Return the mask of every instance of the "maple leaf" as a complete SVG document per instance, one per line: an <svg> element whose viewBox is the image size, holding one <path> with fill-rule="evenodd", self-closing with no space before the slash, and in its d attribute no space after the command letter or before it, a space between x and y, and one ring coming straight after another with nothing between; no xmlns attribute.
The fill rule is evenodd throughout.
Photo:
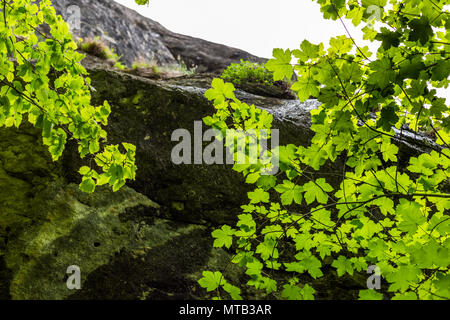
<svg viewBox="0 0 450 320"><path fill-rule="evenodd" d="M386 131L390 131L393 126L398 122L399 118L395 112L399 109L398 108L395 104L391 104L387 106L385 106L382 108L380 113L380 117L377 122L377 126L382 128Z"/></svg>
<svg viewBox="0 0 450 320"><path fill-rule="evenodd" d="M282 296L283 298L287 298L289 300L301 300L302 298L301 289L298 287L299 286L286 284L286 285L283 286Z"/></svg>
<svg viewBox="0 0 450 320"><path fill-rule="evenodd" d="M383 160L387 162L388 161L390 160L395 162L396 160L397 162L397 156L398 150L399 150L397 146L388 142L383 142L383 143L380 150L382 154Z"/></svg>
<svg viewBox="0 0 450 320"><path fill-rule="evenodd" d="M289 180L284 180L283 183L276 186L275 189L277 192L281 193L281 196L282 204L286 205L290 205L294 200L296 204L301 204L302 200L302 196L303 188L300 186L296 185L292 182Z"/></svg>
<svg viewBox="0 0 450 320"><path fill-rule="evenodd" d="M295 50L292 52L294 56L295 57L299 59L301 61L305 62L311 59L318 58L320 53L323 49L323 44L317 45L315 45L311 43L307 40L303 40L300 46L300 50Z"/></svg>
<svg viewBox="0 0 450 320"><path fill-rule="evenodd" d="M217 272L205 271L202 273L203 277L197 282L204 288L208 291L212 291L218 288L222 280L223 284L225 282L222 277L222 276L221 272L215 271Z"/></svg>
<svg viewBox="0 0 450 320"><path fill-rule="evenodd" d="M225 225L220 229L218 229L212 232L212 235L215 239L213 246L215 247L219 247L219 248L224 246L228 248L231 246L233 238L232 237L234 233L235 229L234 231L230 226L226 225Z"/></svg>
<svg viewBox="0 0 450 320"><path fill-rule="evenodd" d="M426 221L426 217L422 214L421 210L422 206L416 202L412 201L409 201L405 199L400 199L400 203L396 208L396 212L398 216L402 218L402 222L397 226L401 231L405 231L412 234L417 230L418 226Z"/></svg>
<svg viewBox="0 0 450 320"><path fill-rule="evenodd" d="M437 167L435 162L431 156L427 154L421 154L418 158L414 157L410 158L410 163L411 165L407 167L408 170L412 172L423 174L428 176L433 174L434 172L433 170Z"/></svg>
<svg viewBox="0 0 450 320"><path fill-rule="evenodd" d="M360 290L359 293L359 300L382 300L383 298L383 294L379 293L373 289L367 289L365 290Z"/></svg>
<svg viewBox="0 0 450 320"><path fill-rule="evenodd" d="M248 192L248 198L250 199L250 203L257 203L262 202L266 203L269 202L269 193L260 188L258 188L254 190L256 191L250 192Z"/></svg>
<svg viewBox="0 0 450 320"><path fill-rule="evenodd" d="M395 72L393 71L390 59L386 57L372 62L369 65L373 71L369 76L367 82L370 84L377 85L379 88L384 89L391 83L395 80L396 76Z"/></svg>
<svg viewBox="0 0 450 320"><path fill-rule="evenodd" d="M339 256L338 259L333 261L332 266L336 268L337 270L338 276L341 276L345 274L346 273L350 273L348 274L353 275L353 267L352 262L343 256Z"/></svg>
<svg viewBox="0 0 450 320"><path fill-rule="evenodd" d="M326 182L324 178L318 178L315 183L311 181L304 185L303 188L306 191L304 195L307 204L311 204L314 200L318 200L316 201L323 204L326 204L328 199L328 195L324 192L329 192L333 191L333 187L327 183Z"/></svg>
<svg viewBox="0 0 450 320"><path fill-rule="evenodd" d="M319 94L319 85L312 77L304 75L303 75L291 86L291 90L296 92L299 98L299 100L303 102L311 97L317 97Z"/></svg>
<svg viewBox="0 0 450 320"><path fill-rule="evenodd" d="M309 252L301 252L294 256L299 262L300 269L306 270L311 276L315 279L322 276L323 274L320 268L322 264L318 259Z"/></svg>
<svg viewBox="0 0 450 320"><path fill-rule="evenodd" d="M205 97L210 100L214 100L214 104L217 105L224 103L225 99L231 99L235 98L234 93L235 87L230 83L225 83L222 79L218 78L214 78L212 82L212 88L208 89L205 93Z"/></svg>
<svg viewBox="0 0 450 320"><path fill-rule="evenodd" d="M419 40L422 45L425 45L429 39L429 38L433 36L433 31L431 27L427 18L422 16L420 19L414 19L409 22L408 26L409 26L411 30L409 34L408 40L413 41L417 41Z"/></svg>
<svg viewBox="0 0 450 320"><path fill-rule="evenodd" d="M414 266L400 266L396 271L391 273L387 274L386 278L391 284L388 291L395 291L399 290L401 291L405 291L409 288L411 284L414 284L418 282L418 277L420 273L421 275L420 269Z"/></svg>
<svg viewBox="0 0 450 320"><path fill-rule="evenodd" d="M292 60L291 52L288 48L286 51L278 48L273 50L273 57L276 59L270 59L265 65L266 69L273 72L274 81L284 80L284 78L291 79L293 75L293 68L291 64L291 58Z"/></svg>
<svg viewBox="0 0 450 320"><path fill-rule="evenodd" d="M450 60L446 60L448 61L438 61L435 66L431 69L432 75L431 79L435 81L441 81L448 78L450 74Z"/></svg>

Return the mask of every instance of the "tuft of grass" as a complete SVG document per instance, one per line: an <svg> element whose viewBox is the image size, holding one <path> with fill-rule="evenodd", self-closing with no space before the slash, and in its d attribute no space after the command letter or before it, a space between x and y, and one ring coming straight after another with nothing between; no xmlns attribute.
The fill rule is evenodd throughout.
<svg viewBox="0 0 450 320"><path fill-rule="evenodd" d="M121 57L115 53L113 49L109 47L98 37L93 37L95 38L78 39L77 44L79 50L107 61L115 67L119 69L126 69L126 66L121 63L120 60Z"/></svg>

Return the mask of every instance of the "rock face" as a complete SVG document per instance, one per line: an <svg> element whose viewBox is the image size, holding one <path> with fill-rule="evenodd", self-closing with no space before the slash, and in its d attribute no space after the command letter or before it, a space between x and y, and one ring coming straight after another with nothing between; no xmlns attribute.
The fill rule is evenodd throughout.
<svg viewBox="0 0 450 320"><path fill-rule="evenodd" d="M224 251L212 249L211 226L233 221L241 211L240 206L247 203L247 193L253 186L245 184L242 175L231 170L231 165L175 165L171 160L171 151L178 141L170 141L173 130L182 128L194 133L194 122L214 112L213 107L203 96L213 77L206 75L159 81L151 80L112 70L100 64L86 65L92 80L94 105L108 99L112 109L107 128L109 143L130 142L137 146L137 180L115 193L101 187L91 196L78 191L79 176L77 171L82 164L75 146L69 142L61 160L54 163L41 141L39 130L24 126L16 130L0 128L0 299L194 299L206 297L206 292L196 284L203 270L222 270L231 257ZM311 137L309 111L318 104L312 99L302 104L298 101L259 96L238 90L236 94L239 99L265 109L274 114L274 127L280 129L280 144L308 145ZM66 268L71 265L79 265L82 275L82 290L68 291L66 284ZM341 299L344 291L351 296L356 287L347 288L345 284L330 291L326 281L317 285L319 297ZM342 163L338 160L333 164L326 165L318 175L336 172ZM237 284L241 281L239 269L228 269L227 277ZM400 157L407 158L418 150L404 143ZM339 182L338 178L331 180L327 174L327 181L336 186Z"/></svg>
<svg viewBox="0 0 450 320"><path fill-rule="evenodd" d="M120 55L125 63L130 66L135 60L144 59L149 61L153 59L161 65L167 65L178 64L178 59L182 60L188 67L197 66L197 72L222 72L231 62L238 62L242 59L257 62L265 62L265 60L252 55L242 50L171 32L153 20L144 17L132 10L110 0L54 0L53 4L58 13L71 25L73 34L83 38L99 36ZM76 21L79 17L81 23L77 25Z"/></svg>

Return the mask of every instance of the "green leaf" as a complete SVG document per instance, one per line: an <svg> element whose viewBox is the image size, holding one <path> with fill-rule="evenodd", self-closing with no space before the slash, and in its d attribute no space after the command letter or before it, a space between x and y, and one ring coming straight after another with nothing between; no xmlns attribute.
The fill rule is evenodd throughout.
<svg viewBox="0 0 450 320"><path fill-rule="evenodd" d="M346 36L341 35L343 36L339 36L331 38L329 42L330 43L330 47L328 50L330 54L344 54L350 52L350 51L353 47L353 43L351 39Z"/></svg>
<svg viewBox="0 0 450 320"><path fill-rule="evenodd" d="M256 182L260 177L260 173L259 172L255 172L253 173L249 173L251 174L247 175L246 179L246 183L248 183L252 184Z"/></svg>
<svg viewBox="0 0 450 320"><path fill-rule="evenodd" d="M268 70L273 72L273 77L275 81L283 80L286 78L291 79L293 75L293 68L291 64L291 60L292 58L290 49L285 50L279 49L273 49L273 57L276 59L271 59L264 65Z"/></svg>
<svg viewBox="0 0 450 320"><path fill-rule="evenodd" d="M402 220L398 226L399 230L407 232L413 234L417 230L418 226L425 222L428 219L422 214L421 210L422 206L416 202L412 201L409 201L405 199L400 199L400 204L396 208L396 213Z"/></svg>
<svg viewBox="0 0 450 320"><path fill-rule="evenodd" d="M305 62L311 59L315 59L315 58L319 57L319 54L322 50L323 46L322 44L318 45L315 45L311 43L307 40L303 40L300 46L300 50L295 50L292 52L294 56L300 60L301 61Z"/></svg>
<svg viewBox="0 0 450 320"><path fill-rule="evenodd" d="M88 178L88 179L83 180L80 185L80 190L84 192L91 193L92 193L95 191L95 187L96 185L93 179L92 178Z"/></svg>
<svg viewBox="0 0 450 320"><path fill-rule="evenodd" d="M448 78L450 74L450 60L446 60L448 61L438 61L435 66L431 69L432 75L431 80L437 81L441 81L447 79L449 79Z"/></svg>
<svg viewBox="0 0 450 320"><path fill-rule="evenodd" d="M84 166L79 169L79 173L84 176L85 175L92 170L90 169L92 168L86 167L88 166Z"/></svg>
<svg viewBox="0 0 450 320"><path fill-rule="evenodd" d="M260 254L262 259L264 260L268 260L270 258L278 259L278 249L274 246L276 246L276 242L275 240L270 238L266 238L263 242L258 245L255 252Z"/></svg>
<svg viewBox="0 0 450 320"><path fill-rule="evenodd" d="M294 257L298 260L300 261L298 263L301 271L303 269L305 270L315 279L319 277L323 276L323 274L320 268L321 268L322 264L318 259L309 252L304 252L306 253L299 253Z"/></svg>
<svg viewBox="0 0 450 320"><path fill-rule="evenodd" d="M398 122L399 118L396 113L398 109L395 105L391 104L391 105L383 107L381 110L380 117L377 122L377 126L382 128L386 131L390 131L393 126Z"/></svg>
<svg viewBox="0 0 450 320"><path fill-rule="evenodd" d="M210 100L214 100L214 105L218 105L222 103L227 99L233 99L235 98L234 93L235 87L230 83L225 83L222 79L218 78L214 78L212 82L212 88L207 90L205 93L205 97Z"/></svg>
<svg viewBox="0 0 450 320"><path fill-rule="evenodd" d="M381 146L380 152L382 153L383 159L385 161L397 161L397 156L398 150L399 150L397 146L393 144L386 142L388 143L383 143Z"/></svg>
<svg viewBox="0 0 450 320"><path fill-rule="evenodd" d="M214 247L218 247L220 248L224 246L228 249L231 245L233 240L233 237L235 230L231 229L231 227L227 225L223 225L221 229L218 229L212 232L212 235L214 239L215 237L214 243Z"/></svg>
<svg viewBox="0 0 450 320"><path fill-rule="evenodd" d="M374 72L370 75L367 82L370 84L373 84L379 86L379 88L384 89L395 80L396 74L392 69L391 62L389 58L381 58L383 59L376 60L370 63L369 65Z"/></svg>
<svg viewBox="0 0 450 320"><path fill-rule="evenodd" d="M339 256L338 259L333 261L332 266L336 268L338 276L341 276L347 273L351 275L353 275L353 267L352 262L343 256Z"/></svg>
<svg viewBox="0 0 450 320"><path fill-rule="evenodd" d="M303 186L303 190L307 190L306 191L304 195L307 204L310 204L316 200L320 203L325 204L326 204L328 200L328 195L324 192L329 192L333 191L333 187L327 183L326 182L324 178L318 178L315 183L311 181L309 182Z"/></svg>
<svg viewBox="0 0 450 320"><path fill-rule="evenodd" d="M237 287L228 283L223 284L223 288L226 292L230 294L231 298L234 300L242 300L241 293L241 289L240 289Z"/></svg>
<svg viewBox="0 0 450 320"><path fill-rule="evenodd" d="M364 290L360 290L359 293L359 299L357 300L382 300L383 298L383 294L379 293L373 289L368 289Z"/></svg>
<svg viewBox="0 0 450 320"><path fill-rule="evenodd" d="M302 200L302 196L303 188L300 186L296 185L292 182L289 180L284 180L282 184L276 186L275 189L277 192L281 193L281 198L283 206L284 205L290 205L294 200L296 204L301 204Z"/></svg>
<svg viewBox="0 0 450 320"><path fill-rule="evenodd" d="M260 189L261 188L266 191L275 186L276 184L276 177L271 175L263 175L258 178L257 185Z"/></svg>
<svg viewBox="0 0 450 320"><path fill-rule="evenodd" d="M392 300L417 300L417 296L414 292L408 291L410 292L400 293L396 293Z"/></svg>
<svg viewBox="0 0 450 320"><path fill-rule="evenodd" d="M397 270L391 273L387 274L386 278L388 282L392 283L389 288L389 291L395 291L400 290L401 292L405 291L412 285L416 284L418 281L419 274L421 274L420 269L414 266L400 266Z"/></svg>
<svg viewBox="0 0 450 320"><path fill-rule="evenodd" d="M318 97L319 93L319 84L311 77L305 76L307 75L303 75L292 85L291 90L292 90L296 92L298 96L300 101L302 102L313 97Z"/></svg>
<svg viewBox="0 0 450 320"><path fill-rule="evenodd" d="M437 166L437 165L430 155L426 154L421 154L418 158L412 157L410 159L410 164L412 164L406 168L412 172L423 174L428 176L433 174L435 172L433 171Z"/></svg>
<svg viewBox="0 0 450 320"><path fill-rule="evenodd" d="M282 297L287 299L290 300L302 300L303 296L302 295L301 288L295 285L291 285L287 284L283 286Z"/></svg>
<svg viewBox="0 0 450 320"><path fill-rule="evenodd" d="M413 41L420 41L421 44L424 45L428 42L429 38L433 36L433 31L431 27L427 18L422 16L418 20L417 18L410 21L408 25L410 27L411 31L410 31L408 40Z"/></svg>
<svg viewBox="0 0 450 320"><path fill-rule="evenodd" d="M265 203L269 202L269 193L260 188L258 188L254 190L256 191L250 192L248 192L248 198L250 199L250 203L258 203L262 202Z"/></svg>
<svg viewBox="0 0 450 320"><path fill-rule="evenodd" d="M305 284L303 288L301 290L301 294L304 300L314 300L314 293L316 292L309 284Z"/></svg>
<svg viewBox="0 0 450 320"><path fill-rule="evenodd" d="M225 281L222 276L222 273L217 271L215 272L207 271L202 272L203 277L197 281L199 283L201 287L206 288L207 292L215 290L220 286L218 285L225 283Z"/></svg>

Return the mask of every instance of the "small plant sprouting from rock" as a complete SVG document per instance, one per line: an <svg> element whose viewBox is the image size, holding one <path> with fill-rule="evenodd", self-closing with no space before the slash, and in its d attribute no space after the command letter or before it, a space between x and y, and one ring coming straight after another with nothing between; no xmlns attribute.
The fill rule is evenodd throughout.
<svg viewBox="0 0 450 320"><path fill-rule="evenodd" d="M88 38L85 39L79 38L77 42L78 49L84 52L97 57L101 59L106 60L112 64L115 67L119 69L124 69L127 67L120 62L120 56L111 48L107 45L98 37Z"/></svg>
<svg viewBox="0 0 450 320"><path fill-rule="evenodd" d="M273 74L262 65L248 61L245 61L241 59L240 63L233 63L222 73L221 78L226 81L229 81L235 84L252 83L258 83L268 85L274 85Z"/></svg>
<svg viewBox="0 0 450 320"><path fill-rule="evenodd" d="M287 80L274 81L273 72L267 69L264 65L240 59L241 63L233 63L225 69L221 76L222 79L232 83L240 89L253 94L284 99L297 99L295 93L290 90L291 83Z"/></svg>
<svg viewBox="0 0 450 320"><path fill-rule="evenodd" d="M193 65L190 67L189 68L186 64L178 54L177 61L178 61L180 70L185 74L183 75L191 76L195 74L197 69L197 66Z"/></svg>
<svg viewBox="0 0 450 320"><path fill-rule="evenodd" d="M178 77L194 74L196 67L189 69L184 62L179 59L179 65L176 64L172 65L161 66L154 60L148 60L141 58L135 61L134 61L131 68L137 73L141 76L151 78L162 79Z"/></svg>

